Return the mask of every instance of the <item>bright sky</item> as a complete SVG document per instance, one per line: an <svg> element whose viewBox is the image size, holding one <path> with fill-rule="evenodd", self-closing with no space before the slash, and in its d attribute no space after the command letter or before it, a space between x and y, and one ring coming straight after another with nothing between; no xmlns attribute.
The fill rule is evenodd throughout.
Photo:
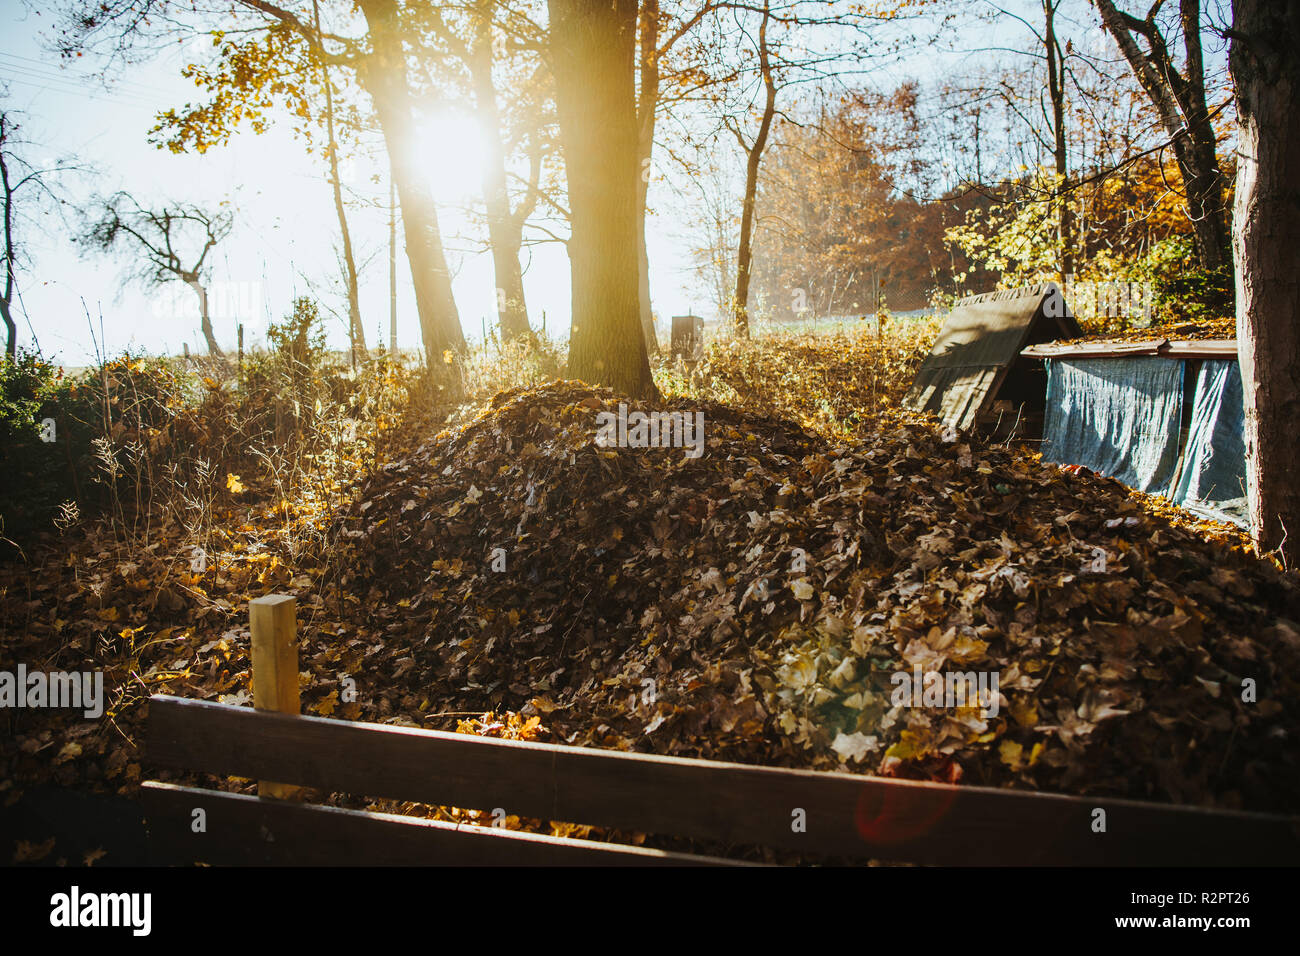
<svg viewBox="0 0 1300 956"><path fill-rule="evenodd" d="M183 61L200 58L185 48L134 66L108 89L79 66L94 68L88 57L69 69L41 44L54 24L19 0L0 0L0 84L9 88L3 105L25 113L23 134L38 146L24 153L34 162L72 155L96 168L68 192L73 202L125 188L147 205L168 198L210 207L229 199L236 209L235 231L214 253L210 300L220 344L234 348L237 321L244 322L247 344L261 340L268 321L285 316L295 295L310 294L340 317L347 314L336 253L338 227L324 170L283 125L261 136L242 130L229 145L201 155L179 155L150 146L147 135L159 110L199 100L199 91L179 74ZM96 341L109 354L130 346L154 353L180 353L183 343L202 352L196 300L188 288L176 283L152 291L121 287L122 264L102 256L81 257L53 216L38 233L23 236L31 265L19 275L19 342L30 344L33 327L44 352L72 366L93 360ZM359 201L350 208L350 222L362 269L361 308L368 344L387 339L389 323L387 173L360 158L344 167L345 183ZM651 187L652 214L648 231L652 299L664 333L671 314L712 314L708 294L694 276L687 243L670 191L656 180ZM463 187L448 195L441 219L464 331L472 339L495 321L495 293L490 254L479 250L479 232L454 205L469 195ZM568 335L569 265L562 245L550 243L525 249L525 287L531 321L538 327L545 311L548 333ZM906 58L876 73L875 82L886 85L991 58L984 45L1025 49L1028 33L1011 23L990 36L969 30L960 49ZM410 278L398 228L398 346L414 349L420 342ZM428 150L442 161L430 169L432 183L479 183L475 148ZM335 348L347 345L346 318L330 317L329 336ZM427 132L437 146L458 133L454 126Z"/></svg>
<svg viewBox="0 0 1300 956"><path fill-rule="evenodd" d="M246 344L261 339L269 319L281 320L295 295L307 293L346 316L336 253L338 226L324 170L282 126L262 135L242 131L226 146L201 155L178 155L149 145L148 132L159 109L199 100L195 87L179 75L184 52L135 66L108 90L83 70L65 67L41 45L52 23L15 0L0 0L0 82L9 86L4 106L23 112L23 137L38 145L23 154L34 162L73 155L96 168L69 192L73 202L125 188L145 204L167 198L211 206L229 198L237 209L235 231L214 253L210 302L219 343L234 348L237 322L244 322ZM202 352L196 296L179 282L151 291L121 285L122 265L99 254L84 259L72 245L67 231L51 216L39 233L22 236L31 264L19 277L20 307L16 310L21 344L31 344L33 327L43 351L72 366L92 361L102 319L102 348L111 353L138 346L152 353L180 353L183 342ZM389 309L387 179L363 157L344 166L345 183L358 198L369 198L376 208L350 207L350 222L362 269L361 306L368 344L388 339ZM495 290L490 253L478 250L477 232L454 204L466 190L453 190L441 216L464 332L473 339L495 321ZM548 333L568 335L569 267L562 245L550 243L524 249L525 287L531 320L539 328L545 310ZM689 280L690 262L681 239L656 233L650 237L653 302L661 318L685 312L692 303L682 284ZM398 227L398 345L414 349L420 342L410 276ZM475 148L429 151L446 159L429 170L434 183L479 183ZM334 347L347 345L346 318L328 320ZM432 135L456 134L455 125Z"/></svg>

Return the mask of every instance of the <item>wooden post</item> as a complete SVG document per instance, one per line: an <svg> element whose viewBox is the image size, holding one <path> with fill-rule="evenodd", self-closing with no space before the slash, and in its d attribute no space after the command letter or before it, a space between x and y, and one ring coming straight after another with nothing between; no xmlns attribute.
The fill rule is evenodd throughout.
<svg viewBox="0 0 1300 956"><path fill-rule="evenodd" d="M254 708L296 715L300 713L300 704L296 634L296 598L288 595L270 595L249 601L252 653L252 672ZM265 781L258 781L258 796L295 800L301 795L297 787Z"/></svg>

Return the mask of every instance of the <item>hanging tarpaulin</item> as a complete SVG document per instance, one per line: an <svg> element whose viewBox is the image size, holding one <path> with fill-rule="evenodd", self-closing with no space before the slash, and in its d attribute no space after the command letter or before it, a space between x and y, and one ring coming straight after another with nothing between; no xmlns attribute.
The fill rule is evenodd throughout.
<svg viewBox="0 0 1300 956"><path fill-rule="evenodd" d="M1243 392L1238 362L1229 360L1203 361L1198 375L1189 431L1179 480L1171 497L1177 503L1188 509L1214 519L1231 521L1244 527L1248 522L1244 436Z"/></svg>
<svg viewBox="0 0 1300 956"><path fill-rule="evenodd" d="M1076 464L1115 478L1136 489L1153 494L1168 495L1178 460L1184 362L1179 360L1154 357L1128 358L1046 359L1048 378L1043 454L1046 460L1063 464Z"/></svg>

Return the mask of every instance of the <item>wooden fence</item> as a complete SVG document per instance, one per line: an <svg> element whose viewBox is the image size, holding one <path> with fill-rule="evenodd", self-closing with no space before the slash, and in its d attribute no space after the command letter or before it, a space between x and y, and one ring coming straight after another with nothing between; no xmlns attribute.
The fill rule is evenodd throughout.
<svg viewBox="0 0 1300 956"><path fill-rule="evenodd" d="M268 781L254 797L152 782L144 785L152 845L159 861L298 863L723 863L727 860L317 806L295 801L297 787L465 808L705 841L713 847L761 846L815 856L958 865L1187 865L1294 864L1300 861L1300 818L1111 799L949 785L552 745L297 715L296 658L283 650L292 641L293 599L273 598L253 601L255 709L163 696L150 702L149 757L153 765Z"/></svg>

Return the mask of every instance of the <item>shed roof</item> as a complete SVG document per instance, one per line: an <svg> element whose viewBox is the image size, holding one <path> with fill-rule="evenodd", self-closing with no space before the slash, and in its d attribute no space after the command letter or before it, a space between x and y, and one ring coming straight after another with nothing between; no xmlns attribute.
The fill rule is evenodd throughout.
<svg viewBox="0 0 1300 956"><path fill-rule="evenodd" d="M1083 334L1055 283L1042 284L972 296L960 300L948 316L931 351L923 363L904 402L916 411L933 411L947 424L968 429L993 400L1006 373L1027 345L1078 336Z"/></svg>
<svg viewBox="0 0 1300 956"><path fill-rule="evenodd" d="M1237 359L1237 343L1236 339L1185 340L1153 339L1155 340L1133 342L1099 341L1049 342L1032 345L1020 351L1023 356L1031 358L1083 358L1155 356L1172 358Z"/></svg>

